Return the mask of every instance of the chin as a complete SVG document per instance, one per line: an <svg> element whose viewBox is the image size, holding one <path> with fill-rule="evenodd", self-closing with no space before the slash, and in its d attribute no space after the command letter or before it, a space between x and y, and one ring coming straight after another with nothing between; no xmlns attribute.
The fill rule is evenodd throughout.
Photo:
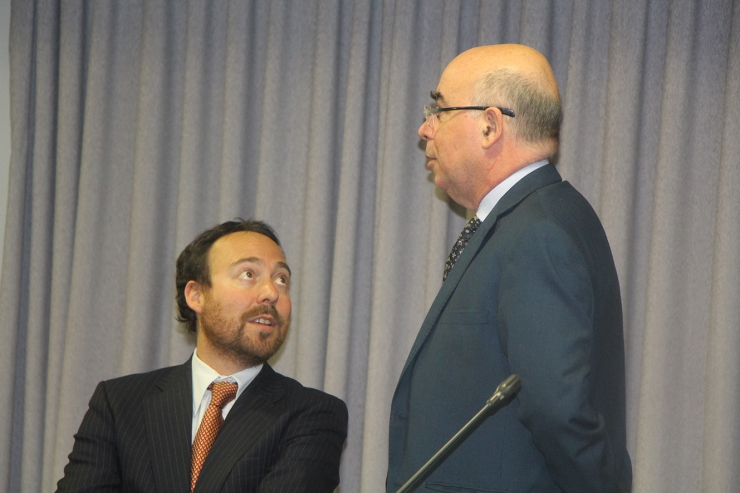
<svg viewBox="0 0 740 493"><path fill-rule="evenodd" d="M448 183L440 179L437 179L435 175L435 185L440 189L447 193L448 187L449 189Z"/></svg>
<svg viewBox="0 0 740 493"><path fill-rule="evenodd" d="M287 327L276 327L269 331L260 331L247 337L250 339L244 345L244 351L266 361L276 353L277 353L282 346L287 336Z"/></svg>

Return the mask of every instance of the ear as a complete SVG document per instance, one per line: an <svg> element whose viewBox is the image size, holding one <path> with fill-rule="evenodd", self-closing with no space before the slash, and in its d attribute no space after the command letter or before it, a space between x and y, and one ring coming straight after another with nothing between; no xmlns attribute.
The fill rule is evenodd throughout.
<svg viewBox="0 0 740 493"><path fill-rule="evenodd" d="M501 137L503 133L503 116L498 108L490 107L483 111L482 127L481 131L482 135L482 147L489 150Z"/></svg>
<svg viewBox="0 0 740 493"><path fill-rule="evenodd" d="M203 307L203 301L204 295L202 286L194 280L190 280L186 285L184 291L185 298L188 305L196 314L201 314Z"/></svg>

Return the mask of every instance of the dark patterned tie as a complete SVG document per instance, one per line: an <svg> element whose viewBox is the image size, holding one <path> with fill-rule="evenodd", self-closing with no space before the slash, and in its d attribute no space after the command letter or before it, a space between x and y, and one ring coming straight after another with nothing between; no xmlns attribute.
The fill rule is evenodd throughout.
<svg viewBox="0 0 740 493"><path fill-rule="evenodd" d="M238 387L237 383L225 381L213 382L208 388L212 393L211 401L205 413L195 437L192 448L191 479L191 493L194 488L207 455L224 421L222 415L222 410L224 406L235 398Z"/></svg>
<svg viewBox="0 0 740 493"><path fill-rule="evenodd" d="M443 282L456 261L480 225L481 223L476 214L466 223L466 224L449 254L445 267L443 277Z"/></svg>

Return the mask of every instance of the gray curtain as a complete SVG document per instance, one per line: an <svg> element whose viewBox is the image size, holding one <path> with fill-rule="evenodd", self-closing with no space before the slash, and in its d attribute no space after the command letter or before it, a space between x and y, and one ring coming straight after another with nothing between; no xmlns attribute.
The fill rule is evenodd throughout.
<svg viewBox="0 0 740 493"><path fill-rule="evenodd" d="M445 256L465 221L465 212L434 188L416 133L428 95L446 64L459 52L479 44L515 42L534 46L550 59L564 96L564 124L557 168L593 203L607 230L620 276L625 313L629 447L634 465L634 492L728 492L740 483L740 2L730 0L497 1L451 0L92 1L12 0L11 22L12 159L0 298L2 344L0 354L0 491L51 491L58 480L95 384L102 379L184 362L194 345L173 319L173 265L178 252L201 230L236 216L263 218L277 229L294 273L294 323L285 347L272 362L278 371L345 399L350 409L350 428L342 463L342 492L381 492L385 478L388 416L393 389L418 328L439 287Z"/></svg>

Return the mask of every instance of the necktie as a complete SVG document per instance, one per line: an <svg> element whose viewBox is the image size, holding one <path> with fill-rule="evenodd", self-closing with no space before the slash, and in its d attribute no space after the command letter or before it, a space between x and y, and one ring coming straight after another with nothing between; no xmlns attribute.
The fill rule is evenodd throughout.
<svg viewBox="0 0 740 493"><path fill-rule="evenodd" d="M222 410L224 406L235 398L238 386L235 382L221 381L212 383L208 388L212 393L211 401L205 413L197 432L193 443L192 450L191 464L192 468L191 479L191 492L193 491L200 472L210 449L215 440L220 428L224 421L222 415Z"/></svg>
<svg viewBox="0 0 740 493"><path fill-rule="evenodd" d="M475 214L466 224L463 230L460 234L455 244L454 244L446 262L443 277L443 281L445 280L457 259L460 255L480 225L481 223L477 216Z"/></svg>

